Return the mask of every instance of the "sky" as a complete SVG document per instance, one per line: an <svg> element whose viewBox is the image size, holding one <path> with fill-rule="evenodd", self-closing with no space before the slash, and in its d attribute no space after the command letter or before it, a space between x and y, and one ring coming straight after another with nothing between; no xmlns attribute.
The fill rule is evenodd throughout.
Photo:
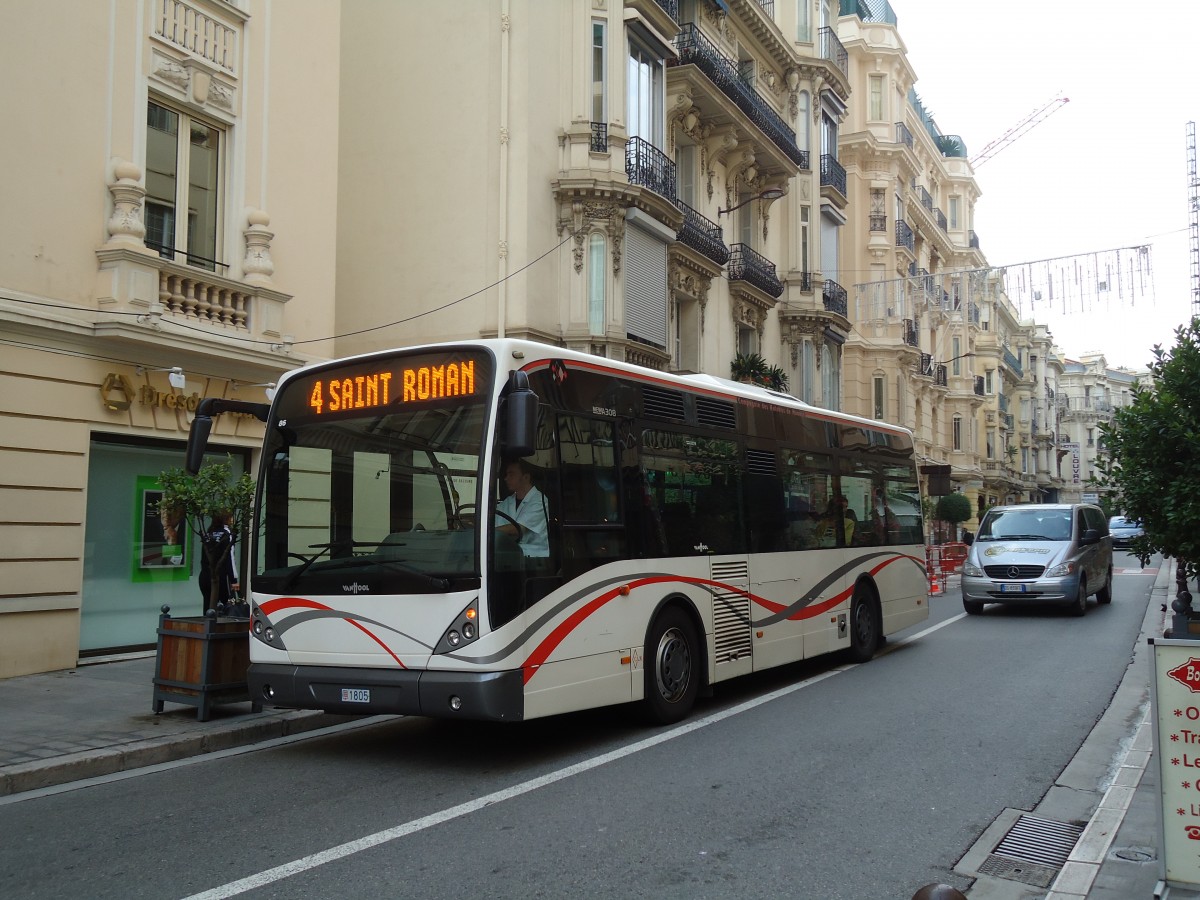
<svg viewBox="0 0 1200 900"><path fill-rule="evenodd" d="M1200 2L1137 5L1113 0L956 0L890 0L917 80L916 91L942 132L963 137L969 158L1056 97L1070 101L975 170L982 195L976 205L974 227L990 266L1010 266L1010 295L1024 316L1048 325L1056 343L1071 360L1096 350L1105 354L1109 366L1143 369L1152 361L1152 345L1175 346L1175 329L1189 320L1193 311L1189 226L1190 221L1187 123L1200 121L1200 81L1196 45L1200 32ZM1028 261L1075 257L1045 264L1042 270L1074 273L1111 258L1099 251L1149 245L1145 268L1120 291L1082 291L1072 300L1034 299L1032 290L1015 291L1012 276Z"/></svg>

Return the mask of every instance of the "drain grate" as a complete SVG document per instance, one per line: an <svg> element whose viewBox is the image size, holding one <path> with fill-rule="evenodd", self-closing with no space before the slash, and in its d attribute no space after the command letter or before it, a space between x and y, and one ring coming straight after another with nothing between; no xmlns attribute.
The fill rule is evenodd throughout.
<svg viewBox="0 0 1200 900"><path fill-rule="evenodd" d="M1044 819L1028 815L1021 815L1016 822L979 868L980 873L1022 882L1041 887L1048 887L1067 860L1083 831L1083 827Z"/></svg>
<svg viewBox="0 0 1200 900"><path fill-rule="evenodd" d="M1046 888L1051 886L1060 869L1022 862L990 854L978 868L978 873L1013 881L1017 881L1037 887Z"/></svg>

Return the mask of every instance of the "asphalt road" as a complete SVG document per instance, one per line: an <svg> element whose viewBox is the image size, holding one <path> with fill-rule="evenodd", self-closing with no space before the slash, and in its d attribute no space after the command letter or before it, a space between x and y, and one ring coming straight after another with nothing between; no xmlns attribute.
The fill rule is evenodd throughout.
<svg viewBox="0 0 1200 900"><path fill-rule="evenodd" d="M796 665L720 686L686 724L669 730L641 727L621 708L504 726L403 719L215 761L199 759L170 770L0 807L0 896L8 898L357 897L795 897L828 900L906 900L923 884L940 881L967 888L951 868L1003 808L1033 808L1070 759L1106 707L1129 661L1154 579L1130 558L1117 554L1130 571L1117 576L1114 602L1077 619L1061 612L991 608L982 616L964 617L957 593L935 597L930 621L891 641L885 653L861 667L828 660Z"/></svg>

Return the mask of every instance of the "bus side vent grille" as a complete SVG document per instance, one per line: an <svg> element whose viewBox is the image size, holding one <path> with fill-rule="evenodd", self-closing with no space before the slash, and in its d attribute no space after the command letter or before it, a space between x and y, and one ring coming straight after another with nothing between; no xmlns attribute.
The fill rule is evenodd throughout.
<svg viewBox="0 0 1200 900"><path fill-rule="evenodd" d="M777 463L775 454L766 451L746 449L746 468L749 473L773 476L777 474Z"/></svg>
<svg viewBox="0 0 1200 900"><path fill-rule="evenodd" d="M746 593L727 589L732 587L745 588L749 582L746 563L728 563L712 565L712 580L720 583L725 589L718 587L713 599L713 610L716 665L749 658L751 654L750 601Z"/></svg>
<svg viewBox="0 0 1200 900"><path fill-rule="evenodd" d="M643 386L642 390L644 414L648 417L667 419L683 420L685 415L684 410L684 398L682 392L661 389L647 386Z"/></svg>
<svg viewBox="0 0 1200 900"><path fill-rule="evenodd" d="M703 397L696 397L696 403L697 423L704 426L736 429L736 414L734 404L726 401Z"/></svg>

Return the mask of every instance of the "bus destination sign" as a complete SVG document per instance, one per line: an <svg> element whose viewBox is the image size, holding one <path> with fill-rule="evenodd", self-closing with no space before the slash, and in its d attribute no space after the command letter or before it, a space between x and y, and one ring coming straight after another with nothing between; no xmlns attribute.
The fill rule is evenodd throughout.
<svg viewBox="0 0 1200 900"><path fill-rule="evenodd" d="M477 392L476 362L473 358L459 361L433 365L410 366L398 369L389 368L314 380L306 403L309 411L316 414L345 412L385 407L391 404L404 405L449 398L474 396Z"/></svg>

